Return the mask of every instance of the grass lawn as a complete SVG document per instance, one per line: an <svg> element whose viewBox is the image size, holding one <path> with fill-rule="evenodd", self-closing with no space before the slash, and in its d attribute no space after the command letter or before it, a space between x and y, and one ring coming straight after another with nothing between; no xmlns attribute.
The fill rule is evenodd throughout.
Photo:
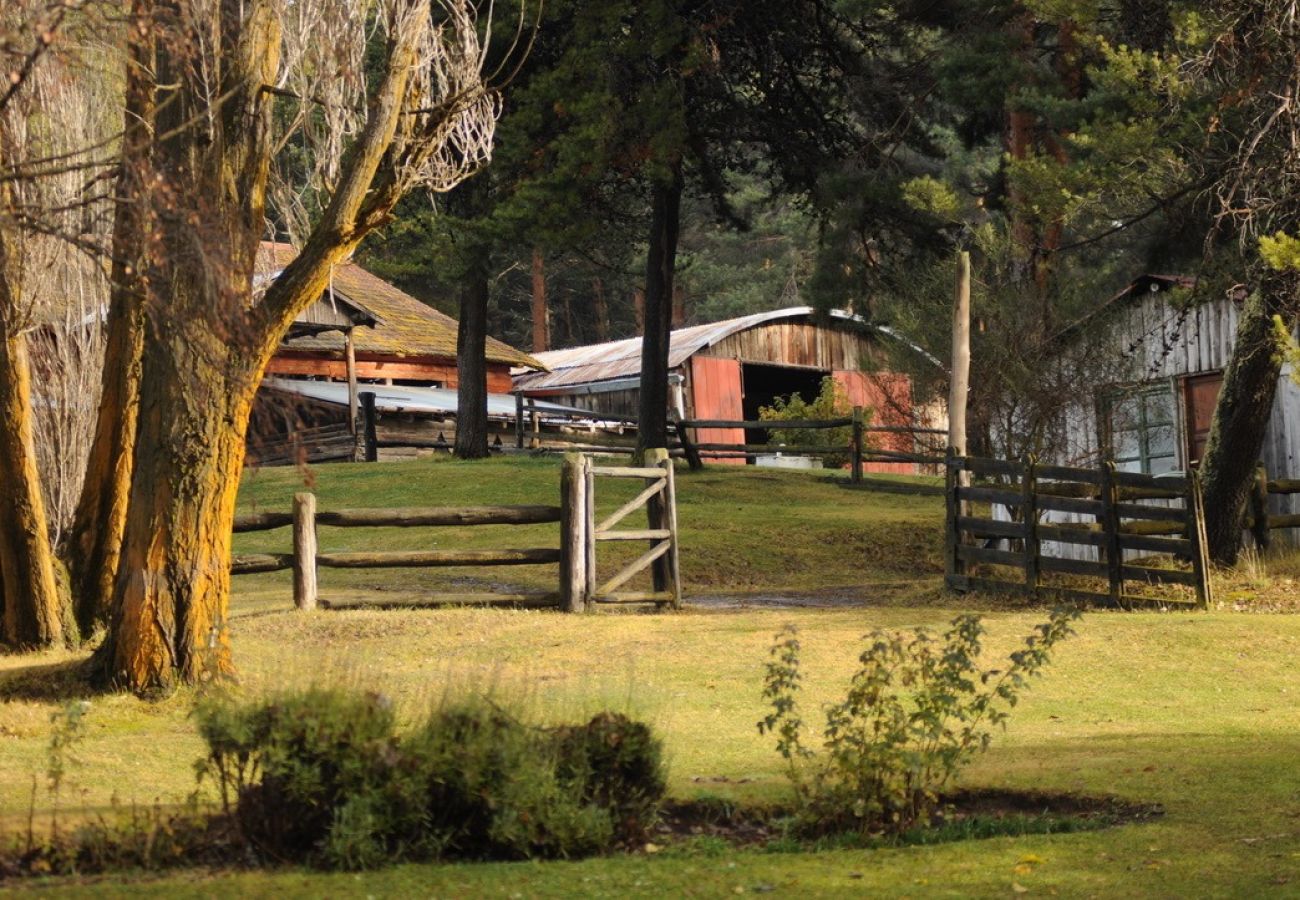
<svg viewBox="0 0 1300 900"><path fill-rule="evenodd" d="M1003 838L902 849L777 853L710 848L573 862L405 866L357 875L290 870L233 874L201 872L45 884L57 893L333 896L717 896L738 894L896 896L1288 896L1300 893L1300 616L1220 610L1203 613L1090 613L1013 716L1009 729L965 775L966 785L1082 792L1163 804L1168 814L1152 823L1067 835ZM255 697L293 684L340 683L381 689L411 714L456 692L485 691L539 721L575 718L607 705L644 717L659 729L669 756L671 794L760 802L785 797L780 760L753 726L761 716L760 678L771 634L788 621L803 629L809 720L849 673L860 634L873 627L938 626L971 605L986 609L992 653L1007 649L1045 614L987 599L946 597L939 589L940 506L938 500L844 491L807 475L716 469L678 477L686 594L705 600L677 614L595 614L462 609L296 613L283 575L237 579L232 627L242 692ZM194 695L184 691L156 704L118 695L94 698L63 803L67 809L100 810L112 799L173 802L193 789L192 763L201 750L187 717ZM445 462L323 467L313 473L321 507L556 501L556 461L496 460L471 466ZM33 777L43 772L50 716L65 700L63 671L76 655L0 657L0 817L8 831L24 827ZM521 528L502 536L426 530L321 533L326 548L508 545L555 545L553 528ZM491 575L323 572L324 597L378 588L408 594L445 589L449 578L496 578ZM286 508L302 473L278 471L249 475L241 508ZM794 597L829 588L856 606L775 609L715 599L752 593ZM239 550L278 549L289 541L284 531L240 537ZM553 567L517 575L520 584L543 584ZM607 491L602 509L619 501Z"/></svg>

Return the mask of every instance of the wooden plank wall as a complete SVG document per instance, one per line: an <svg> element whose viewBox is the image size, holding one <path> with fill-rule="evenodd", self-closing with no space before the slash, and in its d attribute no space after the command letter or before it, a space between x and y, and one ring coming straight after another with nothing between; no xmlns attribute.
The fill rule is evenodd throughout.
<svg viewBox="0 0 1300 900"><path fill-rule="evenodd" d="M832 377L844 388L850 402L855 406L861 406L871 411L869 425L912 426L911 380L905 375L890 373L868 373L855 370L835 370ZM878 449L909 453L918 452L913 434L870 434L870 439ZM915 463L869 462L863 464L863 471L871 473L916 474L917 468Z"/></svg>
<svg viewBox="0 0 1300 900"><path fill-rule="evenodd" d="M1184 466L1187 443L1182 377L1219 371L1227 364L1233 347L1238 317L1237 304L1224 297L1182 311L1166 291L1143 293L1114 314L1101 332L1080 340L1074 351L1078 353L1108 352L1116 355L1115 383L1134 383L1166 380L1172 385L1178 402L1180 467ZM1291 378L1289 365L1281 377L1261 455L1270 478L1300 478L1300 389ZM1100 461L1103 453L1097 398L1093 397L1070 409L1065 415L1066 446L1052 461L1060 465L1094 465ZM1270 515L1300 514L1300 495L1272 495L1269 500ZM1052 552L1080 559L1097 558L1093 548L1075 546L1052 548ZM1288 529L1275 532L1274 541L1300 545L1300 532ZM1080 517L1067 513L1054 513L1051 520L1069 524ZM1062 363L1069 365L1068 353Z"/></svg>
<svg viewBox="0 0 1300 900"><path fill-rule="evenodd" d="M690 359L691 374L692 418L703 419L744 420L740 363L736 359L714 358L698 354ZM695 430L694 440L700 444L712 443L745 444L745 431L737 428L725 429L703 428ZM716 462L744 465L746 461L742 458L712 460Z"/></svg>

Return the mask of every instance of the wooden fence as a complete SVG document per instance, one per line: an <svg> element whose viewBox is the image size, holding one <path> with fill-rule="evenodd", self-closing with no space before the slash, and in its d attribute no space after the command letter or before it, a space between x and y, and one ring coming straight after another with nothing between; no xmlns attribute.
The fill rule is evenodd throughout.
<svg viewBox="0 0 1300 900"><path fill-rule="evenodd" d="M1300 493L1300 480L1288 479L1270 479L1262 465L1257 468L1256 482L1251 493L1247 524L1256 545L1261 550L1267 549L1271 543L1271 531L1276 529L1293 528L1300 528L1300 514L1288 513L1275 515L1268 513L1268 501L1271 496L1288 496Z"/></svg>
<svg viewBox="0 0 1300 900"><path fill-rule="evenodd" d="M231 562L232 575L292 570L294 603L298 609L462 605L504 605L533 608L553 607L572 612L585 611L600 603L650 603L677 608L681 599L673 467L666 450L650 450L650 465L643 467L603 467L593 465L589 456L570 454L561 472L561 506L516 505L506 506L318 510L314 493L296 493L291 512L270 511L236 516L236 534L292 527L291 553L237 554ZM367 601L328 602L319 600L318 568L490 567L550 564L559 566L557 591L438 593L409 602ZM316 529L321 525L345 528L390 527L451 527L542 524L559 523L560 547L354 552L321 552ZM595 479L599 477L646 479L646 488L597 525L595 518ZM602 541L649 541L649 550L603 583L597 582L596 546ZM647 593L621 590L632 577L650 567L655 588ZM648 529L618 530L614 527L641 507L647 509Z"/></svg>
<svg viewBox="0 0 1300 900"><path fill-rule="evenodd" d="M868 436L872 434L941 435L946 438L947 430L907 426L867 425L864 407L855 407L852 416L832 419L786 420L681 420L675 423L678 437L683 447L683 454L693 469L701 467L704 456L719 458L753 458L761 455L780 454L823 456L849 454L852 484L863 483L863 463L879 462L941 465L945 458L933 454L880 449L870 446ZM690 429L762 429L772 432L787 430L827 430L850 427L850 436L846 446L829 446L825 444L787 445L772 442L757 444L696 443L689 438Z"/></svg>
<svg viewBox="0 0 1300 900"><path fill-rule="evenodd" d="M1211 600L1200 491L1196 475L1169 477L1120 472L1109 462L1096 470L954 455L950 452L946 461L946 581L950 588L1021 592L1037 597L1050 593L1063 599L1119 606L1156 603L1193 603L1188 599L1126 593L1126 586L1179 585L1193 589L1196 605L1204 608ZM1097 549L1097 561L1052 556L1052 544L1086 545ZM1057 574L1105 581L1105 593L1052 581ZM1011 520L976 513L977 504L1007 509ZM1074 514L1080 521L1042 521L1051 512ZM992 567L1001 574L973 574L976 567ZM1188 565L1185 569L1154 564L1171 561ZM1018 570L1016 577L1006 574L1007 568Z"/></svg>

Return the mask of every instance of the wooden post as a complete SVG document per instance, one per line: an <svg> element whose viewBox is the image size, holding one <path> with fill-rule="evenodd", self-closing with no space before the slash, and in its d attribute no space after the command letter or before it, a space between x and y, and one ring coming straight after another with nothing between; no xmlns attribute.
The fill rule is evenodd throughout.
<svg viewBox="0 0 1300 900"><path fill-rule="evenodd" d="M1204 511L1199 472L1193 469L1188 476L1188 495L1185 500L1185 508L1187 512L1187 534L1192 543L1194 573L1196 577L1196 590L1198 605L1205 610L1213 600L1210 578L1210 566L1205 528Z"/></svg>
<svg viewBox="0 0 1300 900"><path fill-rule="evenodd" d="M696 471L701 470L703 466L702 458L699 451L689 433L689 428L679 419L674 425L688 465L691 470Z"/></svg>
<svg viewBox="0 0 1300 900"><path fill-rule="evenodd" d="M585 535L586 543L584 554L586 570L586 592L584 598L585 607L589 610L594 607L594 594L598 586L596 571L596 550L595 491L593 465L590 456L582 455L582 474L585 485Z"/></svg>
<svg viewBox="0 0 1300 900"><path fill-rule="evenodd" d="M665 481L664 491L649 499L646 504L648 528L653 529L662 529L671 530L669 519L669 504L666 492L671 485L671 481ZM674 582L674 574L671 558L672 553L668 553L655 560L652 564L653 589L656 593L672 591ZM666 448L647 448L644 453L642 465L647 468L668 466L671 471L671 459ZM653 484L655 480L646 480L646 486Z"/></svg>
<svg viewBox="0 0 1300 900"><path fill-rule="evenodd" d="M863 438L864 412L862 406L854 406L852 417L852 444L851 481L855 484L861 484L863 471Z"/></svg>
<svg viewBox="0 0 1300 900"><path fill-rule="evenodd" d="M521 393L516 393L515 397L516 403L516 417L515 424L516 448L520 450L524 449L525 442L524 437L525 432L524 417L524 395Z"/></svg>
<svg viewBox="0 0 1300 900"><path fill-rule="evenodd" d="M317 606L318 589L317 578L316 497L307 491L294 494L292 532L293 558L292 566L293 578L293 593L295 605L299 610L314 610Z"/></svg>
<svg viewBox="0 0 1300 900"><path fill-rule="evenodd" d="M670 532L671 550L666 558L669 570L669 587L674 598L669 605L673 609L680 609L682 600L676 497L675 489L674 465L670 456L665 449L663 458L660 464L665 470L666 485L663 493L665 517L665 527Z"/></svg>
<svg viewBox="0 0 1300 900"><path fill-rule="evenodd" d="M1036 487L1035 458L1031 455L1025 458L1022 476L1022 496L1021 511L1025 534L1023 542L1023 560L1026 590L1033 597L1037 598L1040 579L1040 557L1041 549L1038 534L1038 513Z"/></svg>
<svg viewBox="0 0 1300 900"><path fill-rule="evenodd" d="M959 496L960 478L960 470L964 464L964 458L957 456L953 447L949 446L946 451L945 470L945 495L946 501L945 530L945 581L949 589L964 592L969 586L966 577L966 563L959 556L962 534L958 526L958 518L960 514L962 502Z"/></svg>
<svg viewBox="0 0 1300 900"><path fill-rule="evenodd" d="M348 392L348 405L350 432L355 436L357 432L358 404L358 388L356 370L355 347L353 328L349 327L345 333L345 356L346 376Z"/></svg>
<svg viewBox="0 0 1300 900"><path fill-rule="evenodd" d="M1257 467L1256 479L1250 498L1250 504L1252 517L1251 528L1252 536L1257 550L1262 552L1268 549L1271 537L1268 522L1268 482L1266 470L1262 464Z"/></svg>
<svg viewBox="0 0 1300 900"><path fill-rule="evenodd" d="M1116 506L1118 502L1118 488L1114 477L1115 471L1115 463L1107 461L1101 467L1102 482L1100 489L1100 497L1102 508L1099 518L1104 537L1103 547L1106 559L1108 580L1108 591L1112 605L1119 606L1122 599L1122 579L1123 552L1119 543L1120 519Z"/></svg>
<svg viewBox="0 0 1300 900"><path fill-rule="evenodd" d="M561 472L561 545L560 584L561 608L567 612L581 612L586 610L588 596L586 554L588 543L586 532L588 524L586 491L588 484L584 469L584 458L580 453L565 454Z"/></svg>
<svg viewBox="0 0 1300 900"><path fill-rule="evenodd" d="M359 393L362 413L363 428L364 462L377 462L376 407L375 403L376 399L374 392L368 391Z"/></svg>
<svg viewBox="0 0 1300 900"><path fill-rule="evenodd" d="M528 403L530 414L531 427L532 437L530 443L531 449L537 449L541 447L540 432L540 415L536 409L535 401L530 397Z"/></svg>
<svg viewBox="0 0 1300 900"><path fill-rule="evenodd" d="M954 448L957 456L964 457L967 452L966 410L969 385L970 353L970 285L971 279L970 256L967 251L961 251L958 256L958 272L953 315L950 384L948 407L949 429L949 445Z"/></svg>

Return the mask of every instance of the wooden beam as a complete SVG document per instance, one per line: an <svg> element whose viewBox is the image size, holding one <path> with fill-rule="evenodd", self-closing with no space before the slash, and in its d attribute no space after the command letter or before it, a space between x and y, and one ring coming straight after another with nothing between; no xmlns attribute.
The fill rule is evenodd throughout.
<svg viewBox="0 0 1300 900"><path fill-rule="evenodd" d="M523 549L367 552L349 552L318 554L317 565L335 568L373 568L528 565L559 563L561 553L559 549L543 548Z"/></svg>

